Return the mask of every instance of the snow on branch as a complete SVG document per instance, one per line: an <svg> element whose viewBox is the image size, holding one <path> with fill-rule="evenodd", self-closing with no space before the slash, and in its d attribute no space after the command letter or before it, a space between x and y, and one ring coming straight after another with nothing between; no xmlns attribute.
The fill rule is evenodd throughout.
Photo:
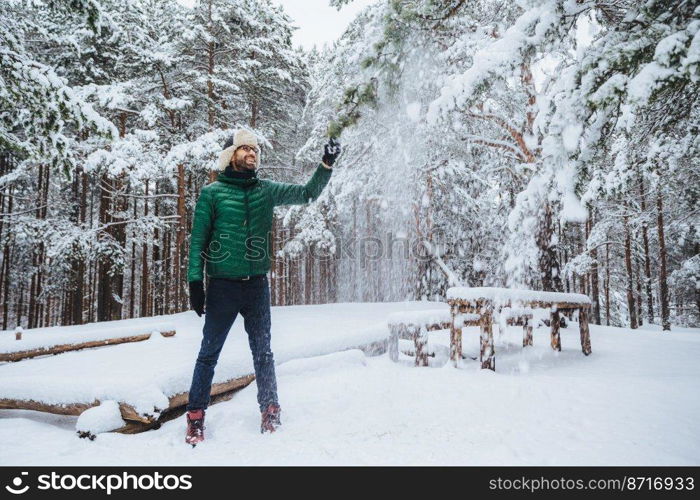
<svg viewBox="0 0 700 500"><path fill-rule="evenodd" d="M465 106L477 95L480 87L484 86L493 75L506 75L510 71L519 66L529 49L541 44L550 33L558 28L563 12L556 2L549 0L539 3L522 14L501 38L478 51L473 58L473 63L469 69L461 74L452 76L440 92L440 96L430 104L427 115L428 123L435 124L440 117L451 110Z"/></svg>

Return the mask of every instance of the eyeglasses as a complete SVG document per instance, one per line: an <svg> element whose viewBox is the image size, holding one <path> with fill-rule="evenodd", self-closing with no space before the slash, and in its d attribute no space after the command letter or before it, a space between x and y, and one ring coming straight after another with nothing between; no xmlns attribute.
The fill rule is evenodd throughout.
<svg viewBox="0 0 700 500"><path fill-rule="evenodd" d="M258 148L253 146L246 145L242 145L239 149L241 149L246 152L253 152L258 153Z"/></svg>

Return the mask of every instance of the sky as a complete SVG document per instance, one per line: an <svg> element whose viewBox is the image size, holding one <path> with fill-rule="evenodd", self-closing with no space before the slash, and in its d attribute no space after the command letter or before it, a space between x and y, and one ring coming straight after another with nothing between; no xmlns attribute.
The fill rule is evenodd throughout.
<svg viewBox="0 0 700 500"><path fill-rule="evenodd" d="M272 0L276 3L282 5L294 23L299 29L295 31L293 42L295 46L300 45L309 50L315 45L321 46L325 43L330 43L339 38L352 20L366 6L376 2L376 0L355 0L340 10L329 6L329 0ZM183 5L192 6L197 0L177 0Z"/></svg>

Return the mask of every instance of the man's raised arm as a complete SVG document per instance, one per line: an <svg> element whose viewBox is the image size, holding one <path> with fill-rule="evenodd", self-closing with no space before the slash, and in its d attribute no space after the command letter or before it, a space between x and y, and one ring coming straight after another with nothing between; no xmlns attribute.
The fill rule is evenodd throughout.
<svg viewBox="0 0 700 500"><path fill-rule="evenodd" d="M318 197L327 184L332 174L332 167L341 150L339 142L334 139L330 139L328 143L324 147L324 154L322 160L310 180L304 185L285 183L270 181L274 205L280 205L303 204L313 201Z"/></svg>

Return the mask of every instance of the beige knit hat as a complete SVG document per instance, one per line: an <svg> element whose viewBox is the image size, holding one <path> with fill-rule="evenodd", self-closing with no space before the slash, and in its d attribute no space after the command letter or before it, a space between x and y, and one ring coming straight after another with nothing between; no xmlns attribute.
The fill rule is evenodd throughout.
<svg viewBox="0 0 700 500"><path fill-rule="evenodd" d="M236 149L244 145L254 146L257 150L256 161L256 169L259 168L260 162L260 151L257 138L254 133L246 129L239 129L224 143L224 148L219 157L218 166L220 170L225 170L230 163Z"/></svg>

